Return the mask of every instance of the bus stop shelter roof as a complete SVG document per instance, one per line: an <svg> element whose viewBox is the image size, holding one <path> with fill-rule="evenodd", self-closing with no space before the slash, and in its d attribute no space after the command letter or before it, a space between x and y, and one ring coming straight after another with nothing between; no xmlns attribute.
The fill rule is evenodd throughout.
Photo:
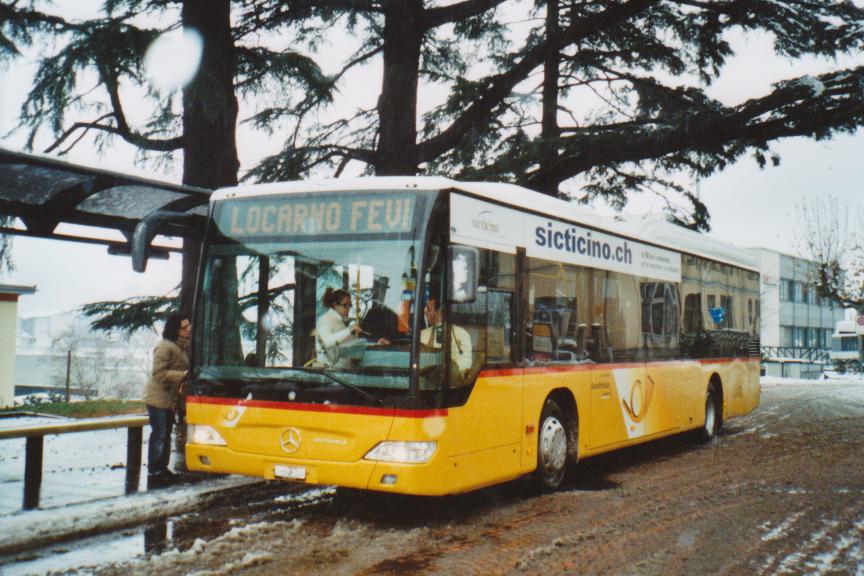
<svg viewBox="0 0 864 576"><path fill-rule="evenodd" d="M31 294L36 292L36 287L34 286L13 285L5 284L0 284L0 295L18 295Z"/></svg>
<svg viewBox="0 0 864 576"><path fill-rule="evenodd" d="M110 253L123 254L129 253L131 239L136 226L142 219L157 211L197 215L204 222L211 190L175 184L74 164L43 155L26 153L0 148L0 215L18 218L19 224L0 227L0 233L107 245ZM201 226L191 225L188 220L167 222L159 228L159 234L166 236L194 237L200 234ZM125 240L112 240L105 237L105 230L119 231ZM154 246L156 250L174 250L178 248ZM71 230L61 224L74 225Z"/></svg>

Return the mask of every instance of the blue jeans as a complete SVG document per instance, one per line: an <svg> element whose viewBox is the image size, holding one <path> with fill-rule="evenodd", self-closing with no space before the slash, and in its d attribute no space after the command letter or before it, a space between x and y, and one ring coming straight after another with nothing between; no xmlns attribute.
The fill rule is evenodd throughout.
<svg viewBox="0 0 864 576"><path fill-rule="evenodd" d="M153 407L148 405L147 407L151 430L148 446L148 474L156 474L167 470L171 452L171 436L173 428L174 416L173 410Z"/></svg>

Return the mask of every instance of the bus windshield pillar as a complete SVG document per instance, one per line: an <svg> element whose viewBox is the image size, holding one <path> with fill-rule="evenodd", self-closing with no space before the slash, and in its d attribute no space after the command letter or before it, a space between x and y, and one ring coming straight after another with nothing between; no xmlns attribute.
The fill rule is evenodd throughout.
<svg viewBox="0 0 864 576"><path fill-rule="evenodd" d="M301 363L316 356L313 332L316 321L316 289L317 265L310 262L305 262L298 259L295 263L296 270L295 281L295 304L293 308L294 318L293 358L302 359Z"/></svg>

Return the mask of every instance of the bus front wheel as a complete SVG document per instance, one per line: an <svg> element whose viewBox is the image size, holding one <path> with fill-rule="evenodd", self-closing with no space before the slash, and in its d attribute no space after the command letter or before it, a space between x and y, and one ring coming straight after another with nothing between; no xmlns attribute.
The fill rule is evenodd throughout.
<svg viewBox="0 0 864 576"><path fill-rule="evenodd" d="M537 450L538 464L534 476L535 483L541 490L553 490L558 488L563 481L566 472L568 448L568 435L566 427L566 421L560 408L554 400L547 399L542 409L538 434L538 446Z"/></svg>
<svg viewBox="0 0 864 576"><path fill-rule="evenodd" d="M720 408L718 404L718 394L712 385L708 391L705 404L705 418L703 426L700 432L700 437L703 442L709 442L715 438L720 426Z"/></svg>

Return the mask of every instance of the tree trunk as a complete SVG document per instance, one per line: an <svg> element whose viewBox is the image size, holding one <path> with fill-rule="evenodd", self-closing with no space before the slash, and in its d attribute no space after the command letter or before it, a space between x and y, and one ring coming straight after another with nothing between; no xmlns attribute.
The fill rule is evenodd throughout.
<svg viewBox="0 0 864 576"><path fill-rule="evenodd" d="M184 27L197 30L203 39L203 53L198 73L183 92L183 131L185 140L183 180L184 184L209 188L237 185L239 165L235 136L238 108L234 87L235 52L231 32L230 0L183 0L182 19ZM186 239L183 246L183 263L180 299L182 312L191 314L196 275L200 253L200 242Z"/></svg>
<svg viewBox="0 0 864 576"><path fill-rule="evenodd" d="M235 53L230 20L230 0L183 0L182 20L184 27L197 30L201 35L203 46L202 57L198 72L183 92L183 106L184 160L183 184L211 188L237 185L239 164L236 143L236 128L238 105L234 90ZM201 244L198 240L184 239L180 300L181 312L191 317ZM180 415L175 438L176 453L175 470L186 470L185 453L186 434L185 417L185 402L178 406Z"/></svg>
<svg viewBox="0 0 864 576"><path fill-rule="evenodd" d="M560 61L560 55L557 49L551 49L546 55L544 61L544 77L542 93L541 139L539 163L539 175L537 181L537 190L556 198L559 194L560 177L557 170L558 160L558 140L560 136L560 129L557 118L559 93ZM547 0L546 27L546 34L552 46L558 35L560 26L559 13L559 0Z"/></svg>
<svg viewBox="0 0 864 576"><path fill-rule="evenodd" d="M394 0L386 12L383 35L383 76L382 89L378 106L380 131L375 169L377 175L414 175L417 171L416 146L416 128L417 100L420 50L423 32L420 22L423 8L421 0Z"/></svg>

